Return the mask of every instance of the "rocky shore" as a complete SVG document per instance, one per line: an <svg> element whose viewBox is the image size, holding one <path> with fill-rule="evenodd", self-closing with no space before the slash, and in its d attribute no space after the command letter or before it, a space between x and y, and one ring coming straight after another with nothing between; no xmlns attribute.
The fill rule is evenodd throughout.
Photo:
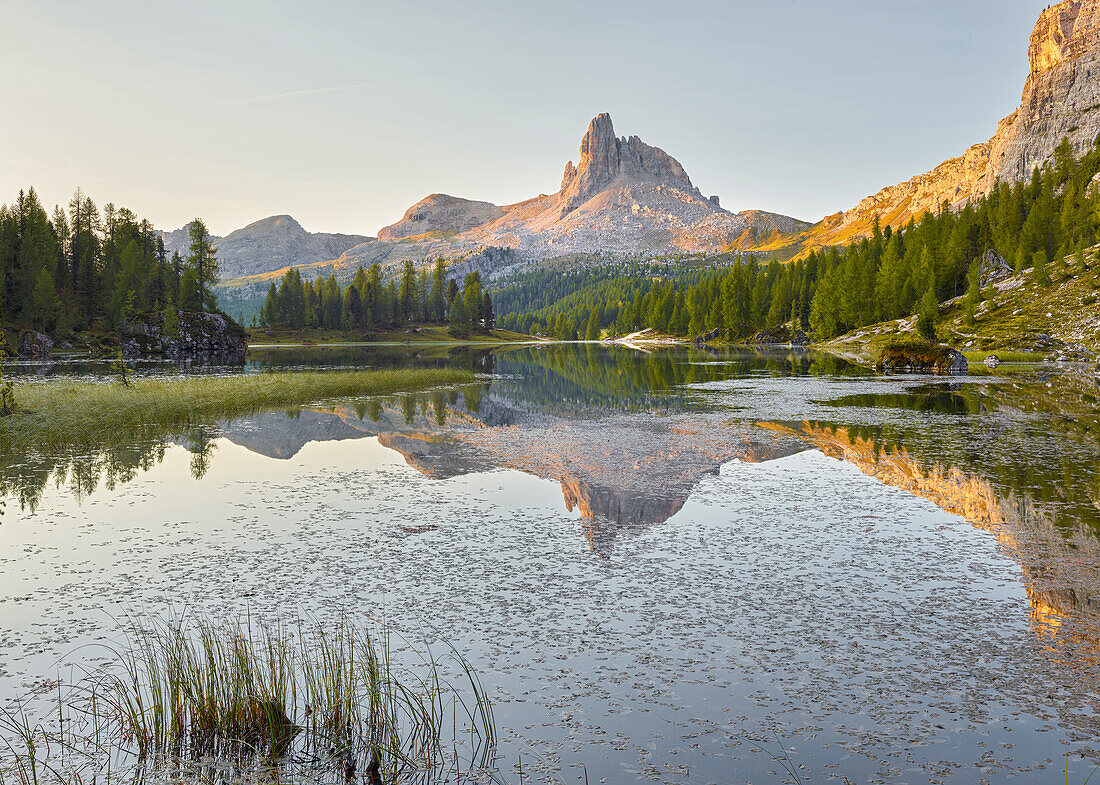
<svg viewBox="0 0 1100 785"><path fill-rule="evenodd" d="M18 358L28 360L48 360L59 350L102 356L120 351L126 360L157 359L179 361L208 359L231 362L242 361L248 349L247 334L243 328L224 314L184 311L179 311L171 325L167 325L164 313L146 314L136 319L116 335L87 335L84 341L62 342L34 330L24 330L19 334L16 346Z"/></svg>

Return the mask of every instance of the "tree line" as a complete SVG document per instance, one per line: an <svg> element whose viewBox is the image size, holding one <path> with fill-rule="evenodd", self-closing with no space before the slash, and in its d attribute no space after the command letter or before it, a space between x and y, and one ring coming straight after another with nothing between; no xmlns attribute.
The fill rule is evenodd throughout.
<svg viewBox="0 0 1100 785"><path fill-rule="evenodd" d="M131 318L146 312L174 309L209 311L216 309L213 287L218 278L218 264L210 233L199 218L188 225L190 243L187 256L167 255L163 239L148 220L139 219L131 210L108 203L101 209L78 188L66 209L56 206L50 216L32 187L9 205L0 206L0 319L50 333L65 334L88 329L97 324L113 330L123 327Z"/></svg>
<svg viewBox="0 0 1100 785"><path fill-rule="evenodd" d="M468 273L461 288L454 279L448 279L444 260L436 259L430 274L426 265L418 272L412 260L406 261L398 277L384 281L380 265L376 263L366 270L360 265L350 283L342 287L333 275L311 281L304 279L296 268L288 269L278 283L272 282L258 318L259 326L294 329L315 328L335 330L371 332L382 329L394 329L416 323L446 324L451 334L460 337L493 330L496 325L493 303L477 272Z"/></svg>
<svg viewBox="0 0 1100 785"><path fill-rule="evenodd" d="M744 337L762 329L787 324L823 340L866 325L916 315L921 332L932 338L940 302L962 296L969 315L981 300L980 263L986 252L995 251L1019 272L1032 267L1039 284L1050 285L1047 267L1053 260L1076 253L1084 264L1084 250L1100 242L1100 189L1094 181L1100 171L1100 151L1095 147L1079 159L1065 139L1045 167L1035 169L1029 181L996 184L988 195L955 210L945 203L937 214L928 212L895 231L874 221L871 236L849 246L813 250L802 259L785 265L773 260L764 265L754 256L739 258L730 268L654 278L623 275L552 276L543 281L564 292L555 303L524 312L508 312L499 319L504 328L566 340L621 335L648 327L672 335L694 337L716 330L731 338ZM514 300L538 300L523 292Z"/></svg>

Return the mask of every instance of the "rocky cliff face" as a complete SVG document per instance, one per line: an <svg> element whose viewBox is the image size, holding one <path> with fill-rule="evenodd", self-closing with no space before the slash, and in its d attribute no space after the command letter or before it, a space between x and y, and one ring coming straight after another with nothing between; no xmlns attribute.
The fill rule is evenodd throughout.
<svg viewBox="0 0 1100 785"><path fill-rule="evenodd" d="M979 189L986 193L996 180L1017 181L1029 177L1033 169L1048 160L1062 139L1068 137L1078 154L1088 150L1100 132L1100 0L1068 0L1042 12L1030 39L1029 48L1030 71L1023 92L1020 110L1004 121L990 144L990 161Z"/></svg>
<svg viewBox="0 0 1100 785"><path fill-rule="evenodd" d="M221 278L227 280L281 269L293 265L307 264L335 259L354 246L373 239L365 236L308 232L290 215L280 215L263 219L233 232L223 238L214 237ZM188 228L184 227L175 231L162 234L169 254L177 250L182 256L187 256L189 243Z"/></svg>
<svg viewBox="0 0 1100 785"><path fill-rule="evenodd" d="M616 138L610 114L602 113L592 120L581 143L578 167L571 161L567 163L559 192L560 214L562 218L610 186L621 176L631 182L649 181L678 186L689 191L696 190L680 163L660 149L647 145L636 136Z"/></svg>
<svg viewBox="0 0 1100 785"><path fill-rule="evenodd" d="M955 207L989 192L996 181L1014 182L1029 178L1033 169L1049 160L1063 138L1068 138L1079 155L1090 147L1100 132L1100 0L1067 0L1042 12L1028 44L1030 69L1018 110L1000 122L994 138L970 148L961 157L950 159L933 170L869 196L852 209L829 217L798 240L808 246L835 245L870 234L876 215L883 225L900 226L928 211L939 211L945 202Z"/></svg>

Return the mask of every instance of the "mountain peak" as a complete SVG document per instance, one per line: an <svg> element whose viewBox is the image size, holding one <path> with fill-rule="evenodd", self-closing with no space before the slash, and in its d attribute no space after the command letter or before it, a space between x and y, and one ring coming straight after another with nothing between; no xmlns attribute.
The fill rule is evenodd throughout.
<svg viewBox="0 0 1100 785"><path fill-rule="evenodd" d="M574 167L571 161L566 165L560 192L560 216L564 217L612 183L616 178L625 177L634 182L651 181L683 187L691 191L695 190L686 172L677 160L660 149L646 144L637 136L617 138L609 113L600 113L590 121L587 131L581 141L578 165Z"/></svg>
<svg viewBox="0 0 1100 785"><path fill-rule="evenodd" d="M233 233L240 232L262 230L272 230L288 232L292 232L296 234L306 234L306 232L299 222L290 215L283 214L272 216L258 220Z"/></svg>

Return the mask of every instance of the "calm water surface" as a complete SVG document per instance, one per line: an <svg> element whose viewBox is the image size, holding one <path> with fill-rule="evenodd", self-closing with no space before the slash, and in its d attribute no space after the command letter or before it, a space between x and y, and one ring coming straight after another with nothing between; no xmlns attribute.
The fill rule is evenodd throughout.
<svg viewBox="0 0 1100 785"><path fill-rule="evenodd" d="M1073 782L1082 782L1099 759L1100 549L1100 392L1092 369L1030 365L962 379L882 378L826 355L671 350L648 353L580 345L498 351L344 347L253 351L245 366L187 371L252 374L269 368L464 367L484 374L475 386L257 415L143 443L112 435L96 455L0 457L0 702L41 699L70 665L86 665L121 616L188 609L220 615L382 617L412 635L453 644L476 666L496 703L503 768L523 755L525 775L552 772L564 782L778 783L790 778L773 759L783 747L805 782L1065 782L1065 743ZM103 377L102 365L14 367L22 376Z"/></svg>

